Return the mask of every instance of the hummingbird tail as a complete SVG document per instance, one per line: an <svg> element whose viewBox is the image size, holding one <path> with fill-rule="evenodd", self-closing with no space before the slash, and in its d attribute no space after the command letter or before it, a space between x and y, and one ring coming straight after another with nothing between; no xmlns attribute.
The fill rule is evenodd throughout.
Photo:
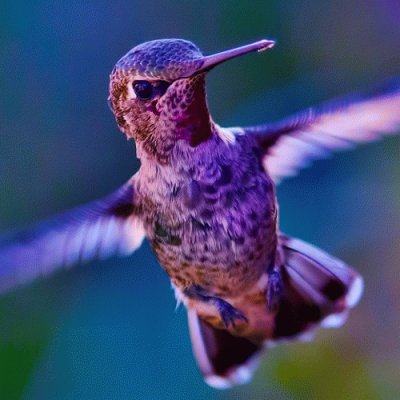
<svg viewBox="0 0 400 400"><path fill-rule="evenodd" d="M317 327L329 328L338 327L344 323L350 309L356 305L361 296L363 288L363 280L355 270L321 250L305 242L281 234L279 240L283 258L283 264L281 270L283 289L275 315L270 316L275 319L272 331L269 326L265 333L265 340L255 341L242 336L233 336L226 330L214 328L200 318L194 309L188 309L189 328L194 355L206 382L211 386L222 389L249 382L258 365L260 357L266 348L282 340L310 340Z"/></svg>
<svg viewBox="0 0 400 400"><path fill-rule="evenodd" d="M284 253L284 265L282 269L282 273L284 284L284 289L280 305L275 318L274 339L285 339L305 338L318 326L326 328L340 327L346 320L349 310L356 305L360 298L363 290L363 281L361 276L352 268L321 250L300 240L281 235L280 243Z"/></svg>
<svg viewBox="0 0 400 400"><path fill-rule="evenodd" d="M242 337L238 337L231 335L228 331L217 329L213 327L201 319L194 310L189 309L188 314L190 334L192 343L193 351L200 369L207 384L218 389L224 389L235 385L247 383L251 378L255 369L257 368L260 356L263 348L262 344L258 345Z"/></svg>

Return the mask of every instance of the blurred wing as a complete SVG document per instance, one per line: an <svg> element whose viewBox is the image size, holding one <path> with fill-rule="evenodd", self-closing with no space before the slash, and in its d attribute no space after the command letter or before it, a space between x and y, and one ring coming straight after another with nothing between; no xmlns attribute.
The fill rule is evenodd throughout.
<svg viewBox="0 0 400 400"><path fill-rule="evenodd" d="M244 128L245 132L257 135L260 144L264 152L263 164L270 176L277 183L284 177L296 175L298 170L309 165L312 160L328 157L332 151L343 150L351 148L356 144L377 140L383 135L393 134L400 131L400 81L378 92L365 96L354 97L326 104L320 108L310 109L278 123Z"/></svg>
<svg viewBox="0 0 400 400"><path fill-rule="evenodd" d="M134 189L131 180L114 193L105 198L71 210L35 225L31 228L17 232L13 235L0 241L0 293L7 291L18 285L29 282L38 277L47 275L58 269L98 258L104 258L118 253L127 254L139 247L144 237L144 232L139 218L135 215L134 196Z"/></svg>

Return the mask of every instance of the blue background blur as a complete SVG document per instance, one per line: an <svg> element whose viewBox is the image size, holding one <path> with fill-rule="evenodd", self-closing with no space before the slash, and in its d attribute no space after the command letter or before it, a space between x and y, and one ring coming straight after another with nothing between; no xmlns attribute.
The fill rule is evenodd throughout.
<svg viewBox="0 0 400 400"><path fill-rule="evenodd" d="M0 230L21 226L104 195L118 187L138 168L133 146L120 133L107 106L108 75L117 59L136 44L153 38L180 37L194 41L207 54L264 37L277 38L278 44L274 50L262 55L250 55L218 67L208 78L209 105L216 121L225 126L263 122L277 118L344 93L366 88L400 72L400 3L396 0L252 1L195 1L175 2L119 0L57 1L1 0L0 11ZM50 279L16 291L0 299L0 399L267 399L400 399L400 280L399 276L400 188L399 138L391 138L316 164L279 188L282 230L312 242L358 267L366 277L365 297L342 330L321 331L314 343L284 346L270 351L251 384L227 392L215 391L203 384L191 353L184 310L174 312L175 300L168 281L146 244L129 259L116 259L62 272Z"/></svg>

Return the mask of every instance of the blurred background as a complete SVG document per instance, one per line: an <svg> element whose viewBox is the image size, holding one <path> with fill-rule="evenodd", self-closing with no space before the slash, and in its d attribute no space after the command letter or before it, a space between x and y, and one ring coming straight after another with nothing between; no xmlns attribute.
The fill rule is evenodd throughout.
<svg viewBox="0 0 400 400"><path fill-rule="evenodd" d="M154 38L179 37L192 40L207 54L264 37L277 39L275 50L261 55L254 54L229 62L208 75L209 106L216 121L225 126L264 122L277 119L330 98L370 87L400 73L400 4L397 0L243 1L192 1L178 2L118 0L52 1L2 0L0 10L0 231L22 226L109 193L128 179L138 167L133 147L118 130L107 105L108 76L115 62L134 45ZM132 257L101 262L62 272L48 280L18 290L0 299L0 399L224 399L400 399L400 275L399 271L400 197L400 137L396 137L321 161L279 187L282 230L311 242L356 266L365 275L366 289L362 302L342 329L319 332L313 344L291 344L269 351L251 384L222 393L204 385L192 356L184 309L175 310L175 300L167 278L146 244Z"/></svg>

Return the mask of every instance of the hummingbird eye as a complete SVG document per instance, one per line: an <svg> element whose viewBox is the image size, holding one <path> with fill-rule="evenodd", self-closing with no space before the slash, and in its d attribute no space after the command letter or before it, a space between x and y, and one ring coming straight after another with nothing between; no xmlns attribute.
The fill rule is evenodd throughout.
<svg viewBox="0 0 400 400"><path fill-rule="evenodd" d="M137 97L141 100L146 101L151 99L157 96L162 96L167 90L171 83L166 81L161 80L152 82L153 84L147 81L143 80L133 81L132 87Z"/></svg>
<svg viewBox="0 0 400 400"><path fill-rule="evenodd" d="M135 81L133 84L133 88L136 95L139 99L144 100L148 100L152 98L154 94L153 86L147 81L141 80L143 81Z"/></svg>
<svg viewBox="0 0 400 400"><path fill-rule="evenodd" d="M157 92L161 97L166 92L171 83L166 81L160 80L161 81L157 81L156 86Z"/></svg>

